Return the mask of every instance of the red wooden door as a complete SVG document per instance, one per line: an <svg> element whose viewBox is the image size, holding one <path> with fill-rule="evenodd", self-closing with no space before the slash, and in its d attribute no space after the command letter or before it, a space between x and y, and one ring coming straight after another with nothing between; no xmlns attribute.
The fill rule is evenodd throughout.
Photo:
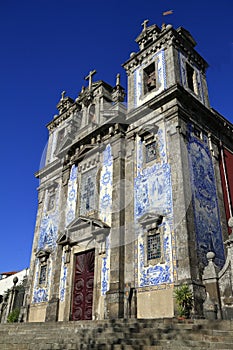
<svg viewBox="0 0 233 350"><path fill-rule="evenodd" d="M94 279L94 263L95 255L94 250L86 252L76 255L75 268L74 284L73 295L72 320L91 320L92 318L93 291Z"/></svg>

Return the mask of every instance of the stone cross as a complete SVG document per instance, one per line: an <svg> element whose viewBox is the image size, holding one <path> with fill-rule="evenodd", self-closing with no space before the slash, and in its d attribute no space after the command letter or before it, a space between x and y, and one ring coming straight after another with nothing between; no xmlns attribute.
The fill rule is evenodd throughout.
<svg viewBox="0 0 233 350"><path fill-rule="evenodd" d="M145 21L141 24L143 27L143 31L147 29L147 23L150 21L148 19L144 20Z"/></svg>
<svg viewBox="0 0 233 350"><path fill-rule="evenodd" d="M92 70L94 71L90 71L88 75L88 76L85 77L85 80L89 80L89 90L91 90L92 86L92 77L95 73L96 75L96 70Z"/></svg>
<svg viewBox="0 0 233 350"><path fill-rule="evenodd" d="M120 74L118 73L116 77L116 86L120 85Z"/></svg>
<svg viewBox="0 0 233 350"><path fill-rule="evenodd" d="M65 100L64 99L66 92L67 91L62 91L61 96L61 100Z"/></svg>

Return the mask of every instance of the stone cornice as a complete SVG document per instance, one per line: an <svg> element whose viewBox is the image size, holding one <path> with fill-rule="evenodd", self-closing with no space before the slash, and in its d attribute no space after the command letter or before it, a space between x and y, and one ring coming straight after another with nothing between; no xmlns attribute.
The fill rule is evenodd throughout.
<svg viewBox="0 0 233 350"><path fill-rule="evenodd" d="M62 122L70 117L75 111L79 112L81 108L79 104L76 102L73 103L65 112L59 115L56 115L53 120L49 122L46 126L50 132L55 128L59 126Z"/></svg>
<svg viewBox="0 0 233 350"><path fill-rule="evenodd" d="M174 33L174 37L172 41L173 45L176 49L179 49L184 52L184 54L188 57L189 61L194 63L195 64L199 67L200 67L203 72L208 68L208 64L193 47L186 39L185 41L185 38L175 31Z"/></svg>
<svg viewBox="0 0 233 350"><path fill-rule="evenodd" d="M50 174L51 174L56 170L60 168L62 164L60 160L58 159L57 159L51 163L47 164L46 166L35 173L35 177L38 178L42 178L47 175Z"/></svg>
<svg viewBox="0 0 233 350"><path fill-rule="evenodd" d="M165 30L165 31L160 33L162 34L149 46L136 53L132 53L130 58L123 64L122 65L125 69L127 73L129 73L142 63L143 60L150 55L157 52L164 47L165 44L171 43L171 40L173 36L173 32L172 29Z"/></svg>
<svg viewBox="0 0 233 350"><path fill-rule="evenodd" d="M152 111L157 111L158 117L160 113L163 114L163 118L167 120L174 117L180 117L186 122L190 122L198 125L199 124L206 133L211 133L213 138L217 143L222 137L225 144L230 146L233 141L233 124L213 109L207 107L183 88L179 83L171 87L141 106L135 109L133 109L128 113L126 121L129 125L134 124L133 128L129 128L127 134L128 137L134 133L137 128L137 122L149 113L148 109ZM171 106L170 102L173 100L175 101ZM161 113L159 108L164 108ZM222 129L224 132L220 133Z"/></svg>

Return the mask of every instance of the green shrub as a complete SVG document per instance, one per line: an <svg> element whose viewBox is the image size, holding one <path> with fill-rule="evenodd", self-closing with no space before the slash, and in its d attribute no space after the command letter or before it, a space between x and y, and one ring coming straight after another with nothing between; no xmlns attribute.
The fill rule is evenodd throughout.
<svg viewBox="0 0 233 350"><path fill-rule="evenodd" d="M184 284L175 289L174 294L176 300L178 312L178 315L181 317L190 318L191 311L193 306L193 294L189 288L190 287L186 284Z"/></svg>
<svg viewBox="0 0 233 350"><path fill-rule="evenodd" d="M9 323L13 323L18 322L20 310L21 309L17 308L15 309L10 313L9 314L7 318L7 322Z"/></svg>

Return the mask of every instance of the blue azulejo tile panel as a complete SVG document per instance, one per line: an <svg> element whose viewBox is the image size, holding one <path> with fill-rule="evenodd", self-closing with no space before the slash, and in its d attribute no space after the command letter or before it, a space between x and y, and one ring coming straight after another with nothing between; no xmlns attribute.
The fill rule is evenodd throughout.
<svg viewBox="0 0 233 350"><path fill-rule="evenodd" d="M76 165L72 165L70 173L70 177L68 183L67 197L66 212L66 219L65 226L67 227L75 218L76 213L77 197L77 173L78 169ZM65 264L65 252L63 252L62 260L61 273L59 291L60 296L60 300L62 303L65 299L66 290L67 274L67 267Z"/></svg>
<svg viewBox="0 0 233 350"><path fill-rule="evenodd" d="M101 280L101 295L105 295L106 293L109 289L109 281L110 263L110 246L109 241L110 243L110 239L108 236L106 239L106 246L105 253L105 257L103 257L102 261Z"/></svg>
<svg viewBox="0 0 233 350"><path fill-rule="evenodd" d="M103 161L102 168L100 174L100 184L99 189L100 187L99 200L99 216L101 220L111 227L112 213L112 192L113 170L113 161L111 145L107 144L105 149L103 152ZM106 243L105 256L102 260L101 283L101 294L104 296L109 289L109 282L110 260L110 237L106 237Z"/></svg>
<svg viewBox="0 0 233 350"><path fill-rule="evenodd" d="M56 249L56 243L58 231L59 217L59 207L60 187L56 187L58 188L53 193L49 193L49 191L46 191L44 204L42 217L39 232L38 244L37 251L45 249L50 251L50 256L47 262L46 277L46 284L42 286L39 283L40 264L38 259L36 259L34 283L33 288L33 303L37 303L47 301L49 295L51 282L52 272L52 266L54 253Z"/></svg>
<svg viewBox="0 0 233 350"><path fill-rule="evenodd" d="M138 287L152 286L156 286L161 284L168 283L168 284L173 282L173 276L174 268L172 258L173 255L171 239L172 241L172 232L169 223L165 220L163 224L163 248L164 262L153 265L145 266L146 254L144 240L142 235L139 236L138 243Z"/></svg>
<svg viewBox="0 0 233 350"><path fill-rule="evenodd" d="M216 255L215 262L219 267L223 266L225 259L224 254L224 250L220 220L216 187L214 169L213 170L212 158L209 150L207 137L203 135L202 139L196 137L192 126L190 124L189 129L189 138L188 149L191 174L192 192L192 198L194 213L197 248L199 260L200 263L206 265L207 263L206 255L208 251L214 251Z"/></svg>
<svg viewBox="0 0 233 350"><path fill-rule="evenodd" d="M100 173L99 198L99 215L100 219L110 226L111 226L112 208L112 187L113 165L113 161L111 149L111 145L109 144L108 144L105 149L103 153L103 165Z"/></svg>
<svg viewBox="0 0 233 350"><path fill-rule="evenodd" d="M138 139L136 140L137 144L137 175L134 181L134 208L135 226L138 236L138 240L136 261L137 265L135 274L137 277L139 287L150 286L155 286L166 283L172 283L175 269L173 255L174 257L175 245L171 243L175 241L174 235L173 224L172 196L171 175L170 166L167 161L165 134L164 128L160 127L157 134L157 139L159 151L158 158L149 167L145 160L145 152L142 151L143 143ZM147 259L145 249L145 233L139 223L139 219L147 213L163 215L162 230L163 260L155 265L146 264Z"/></svg>
<svg viewBox="0 0 233 350"><path fill-rule="evenodd" d="M67 202L66 211L66 226L68 226L75 218L76 207L77 195L77 166L75 165L73 165L71 169L70 176L68 184Z"/></svg>
<svg viewBox="0 0 233 350"><path fill-rule="evenodd" d="M141 174L136 177L135 182L135 218L140 218L144 214L148 212L155 212L160 214L164 216L170 213L172 209L171 183L171 179L170 168L169 164L156 164L152 166L143 169Z"/></svg>
<svg viewBox="0 0 233 350"><path fill-rule="evenodd" d="M33 297L33 303L47 302L48 300L48 289L46 288L37 288L34 290Z"/></svg>
<svg viewBox="0 0 233 350"><path fill-rule="evenodd" d="M59 204L60 190L60 186L55 193L51 194L47 191L45 197L43 212L42 218L39 231L38 250L43 249L46 247L50 249L50 251L54 250L56 246L56 242L58 229L59 217ZM51 196L54 197L52 208L51 205ZM51 207L51 210L47 210L50 209Z"/></svg>
<svg viewBox="0 0 233 350"><path fill-rule="evenodd" d="M61 273L60 284L59 288L60 300L62 303L65 299L66 290L67 274L67 266L65 264L65 252L63 252L62 260Z"/></svg>
<svg viewBox="0 0 233 350"><path fill-rule="evenodd" d="M46 284L42 286L38 284L40 283L39 282L40 266L39 259L36 259L35 268L35 275L33 287L33 294L32 303L36 303L47 302L49 298L49 294L51 282L51 274L52 272L51 263L52 262L48 263L46 277Z"/></svg>

